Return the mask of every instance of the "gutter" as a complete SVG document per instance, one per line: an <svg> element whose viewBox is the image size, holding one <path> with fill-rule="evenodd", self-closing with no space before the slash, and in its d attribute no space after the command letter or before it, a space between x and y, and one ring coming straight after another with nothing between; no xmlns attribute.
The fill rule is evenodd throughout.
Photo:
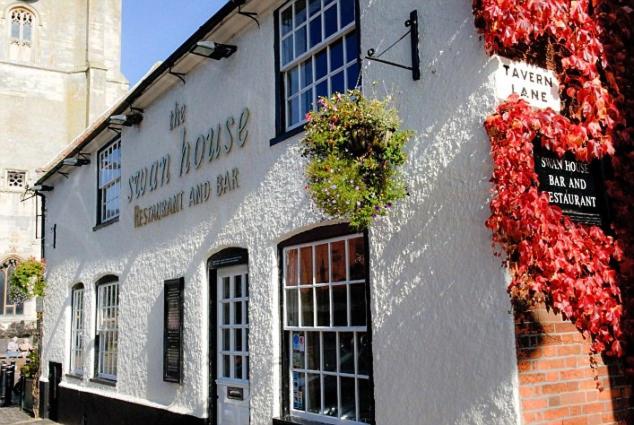
<svg viewBox="0 0 634 425"><path fill-rule="evenodd" d="M85 136L83 141L78 144L41 177L36 182L37 185L42 184L62 168L63 159L75 156L98 135L109 127L109 115L117 115L122 114L155 82L164 74L180 59L189 52L194 45L217 27L225 19L233 12L241 6L245 4L248 0L230 0L207 21L179 47L164 61L132 90L133 91L124 98L113 108L109 112L103 119L90 133Z"/></svg>

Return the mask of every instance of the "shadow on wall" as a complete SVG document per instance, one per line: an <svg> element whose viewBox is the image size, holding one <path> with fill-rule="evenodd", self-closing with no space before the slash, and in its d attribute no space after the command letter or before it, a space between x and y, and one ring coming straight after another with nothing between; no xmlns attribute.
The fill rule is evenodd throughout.
<svg viewBox="0 0 634 425"><path fill-rule="evenodd" d="M595 371L591 370L589 352L590 344L575 327L571 322L562 320L562 316L546 311L545 306L539 306L525 312L515 314L515 324L522 413L525 425L535 425L558 420L597 424L631 424L634 419L634 404L632 400L632 384L624 374L623 361L604 357L600 359ZM597 383L603 387L602 391L597 390Z"/></svg>

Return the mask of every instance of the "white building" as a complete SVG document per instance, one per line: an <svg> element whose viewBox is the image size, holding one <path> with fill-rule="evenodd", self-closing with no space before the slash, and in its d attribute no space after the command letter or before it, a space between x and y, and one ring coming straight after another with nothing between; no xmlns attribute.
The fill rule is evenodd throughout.
<svg viewBox="0 0 634 425"><path fill-rule="evenodd" d="M129 125L115 131L115 119L99 119L53 161L39 183L54 188L46 193L48 224L56 227L56 245L46 236L49 290L45 302L45 345L42 360L43 393L55 386L51 415L68 424L160 423L277 424L297 423L456 424L520 424L520 416L513 318L499 259L492 255L490 234L483 224L488 215L491 166L482 120L494 108L493 65L486 56L474 28L470 2L462 0L423 1L353 0L228 1L228 3L111 111L113 116L125 114ZM417 131L404 168L410 195L364 233L350 232L346 225L323 216L311 203L304 189L304 159L299 155L305 92L308 104L318 95L355 86L360 67L364 92L371 96L394 95L405 127ZM409 70L363 59L368 49L384 50L410 29L403 24L415 9L419 15L421 78L417 82ZM238 47L228 58L213 60L191 53L202 40ZM409 36L381 58L409 66L412 59ZM78 167L62 166L62 159L88 156L91 163ZM67 180L56 171L70 173Z"/></svg>
<svg viewBox="0 0 634 425"><path fill-rule="evenodd" d="M120 72L120 32L121 0L90 2L86 0L30 1L0 0L0 197L0 328L4 336L11 337L17 329L9 325L35 320L35 301L15 305L9 296L9 277L16 264L31 257L40 258L41 252L40 242L41 230L36 215L39 209L37 197L23 202L25 187L36 180L36 170L47 162L127 90L127 82ZM49 228L49 236L54 239L54 232Z"/></svg>

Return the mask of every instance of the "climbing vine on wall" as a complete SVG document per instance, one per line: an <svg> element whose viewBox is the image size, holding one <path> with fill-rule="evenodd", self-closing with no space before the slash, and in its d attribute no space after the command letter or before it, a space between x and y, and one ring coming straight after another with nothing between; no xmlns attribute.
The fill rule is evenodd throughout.
<svg viewBox="0 0 634 425"><path fill-rule="evenodd" d="M621 289L631 287L632 263L623 252L632 223L622 224L632 202L632 192L624 192L623 180L632 185L631 162L632 131L627 119L632 113L632 98L627 99L622 90L631 90L631 73L623 66L613 66L607 58L613 48L625 60L627 53L623 37L630 37L632 9L629 1L571 0L473 0L476 26L483 35L487 52L518 59L526 59L540 54L549 67L557 71L561 82L562 114L549 110L536 110L514 95L499 106L496 112L485 120L485 128L490 138L494 169L493 176L494 196L491 202L491 215L486 224L493 232L493 241L502 248L513 277L508 290L513 298L529 305L542 302L574 323L584 335L592 339L592 352L621 356L632 331L624 317ZM574 223L556 206L549 203L548 195L540 190L534 167L533 147L536 143L560 156L570 152L580 161L588 162L610 156L614 165L608 189L614 204L625 211L616 211L613 231L618 240L596 227Z"/></svg>

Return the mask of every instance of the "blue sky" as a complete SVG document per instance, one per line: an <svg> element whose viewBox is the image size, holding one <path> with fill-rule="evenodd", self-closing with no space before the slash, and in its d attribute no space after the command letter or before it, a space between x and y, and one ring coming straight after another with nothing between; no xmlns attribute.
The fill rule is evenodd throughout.
<svg viewBox="0 0 634 425"><path fill-rule="evenodd" d="M222 6L227 0L123 0L122 35L122 68L124 75L130 80L130 86L134 85L147 71L155 62L164 60Z"/></svg>

